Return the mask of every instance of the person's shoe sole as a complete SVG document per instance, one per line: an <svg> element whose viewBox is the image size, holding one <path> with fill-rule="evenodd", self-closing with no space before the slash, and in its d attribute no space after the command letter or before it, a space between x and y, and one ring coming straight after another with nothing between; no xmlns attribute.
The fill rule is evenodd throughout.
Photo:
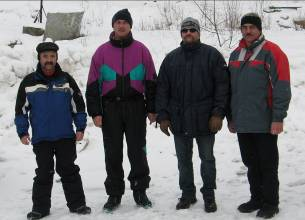
<svg viewBox="0 0 305 220"><path fill-rule="evenodd" d="M110 213L108 214L114 213L112 212L119 208L120 204L112 208L107 208L103 207L103 211L106 213Z"/></svg>
<svg viewBox="0 0 305 220"><path fill-rule="evenodd" d="M247 209L249 210L242 209L238 207L239 208L237 208L240 213L251 213L260 209L259 207L254 209Z"/></svg>
<svg viewBox="0 0 305 220"><path fill-rule="evenodd" d="M259 211L256 216L256 217L261 218L268 219L272 218L279 213L279 209L277 207L277 211L276 209L275 212L271 215L259 215Z"/></svg>
<svg viewBox="0 0 305 220"><path fill-rule="evenodd" d="M212 209L206 209L205 207L205 212L209 213L216 212L217 211L217 207Z"/></svg>
<svg viewBox="0 0 305 220"><path fill-rule="evenodd" d="M143 207L141 208L147 209L152 208L152 204L151 203L149 204L144 205L140 204L137 204L138 207Z"/></svg>
<svg viewBox="0 0 305 220"><path fill-rule="evenodd" d="M191 200L188 206L184 207L177 207L177 204L176 206L176 210L187 209L188 209L197 202L197 201L196 197L195 199Z"/></svg>

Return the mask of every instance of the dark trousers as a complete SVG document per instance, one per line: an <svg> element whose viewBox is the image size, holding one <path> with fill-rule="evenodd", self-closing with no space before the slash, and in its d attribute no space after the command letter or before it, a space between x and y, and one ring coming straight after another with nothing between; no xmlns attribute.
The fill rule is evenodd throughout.
<svg viewBox="0 0 305 220"><path fill-rule="evenodd" d="M250 186L251 198L255 200L261 201L268 204L277 206L279 203L279 190L278 169L279 157L277 143L278 136L269 134L259 133L238 133L238 138L241 154L242 160L245 165L248 169L248 179Z"/></svg>
<svg viewBox="0 0 305 220"><path fill-rule="evenodd" d="M179 185L182 192L182 197L190 198L191 197L195 197L196 192L196 188L194 184L194 176L192 159L193 153L193 138L189 138L175 135L174 138L177 157L178 161L179 179ZM201 175L203 182L203 186L201 189L204 198L214 196L214 189L216 189L216 173L215 158L213 152L213 148L215 140L215 135L214 134L210 135L202 136L195 138L198 146L199 156L201 161L201 165L200 169Z"/></svg>
<svg viewBox="0 0 305 220"><path fill-rule="evenodd" d="M49 212L51 205L51 192L53 184L54 168L54 154L56 157L56 172L60 175L65 196L69 209L75 209L85 204L85 198L81 178L79 172L79 167L73 163L77 157L75 139L71 138L72 139L63 139L56 141L42 141L33 145L33 150L36 156L37 168L35 171L37 176L34 179L32 194L33 206L32 210L44 213Z"/></svg>
<svg viewBox="0 0 305 220"><path fill-rule="evenodd" d="M107 177L105 181L105 187L108 195L123 195L125 190L124 173L122 164L123 160L123 136L125 133L127 145L127 152L131 168L128 178L132 190L145 191L149 186L150 179L149 172L149 168L146 155L146 112L144 100L143 99L137 99L118 101L112 100L103 102L103 108L104 112L103 117L103 123L102 128L105 154L105 158Z"/></svg>

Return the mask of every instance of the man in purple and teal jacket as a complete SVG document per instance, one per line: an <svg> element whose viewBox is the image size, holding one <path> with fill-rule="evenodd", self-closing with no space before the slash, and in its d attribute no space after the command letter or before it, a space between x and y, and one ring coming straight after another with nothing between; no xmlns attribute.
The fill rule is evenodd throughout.
<svg viewBox="0 0 305 220"><path fill-rule="evenodd" d="M132 18L127 8L119 11L113 16L112 21L113 32L110 35L109 41L101 45L96 51L92 58L88 79L86 95L88 113L93 119L95 126L102 128L105 153L105 159L107 175L105 182L106 193L110 196L104 206L104 211L111 211L117 208L120 204L121 198L125 191L124 172L122 165L123 159L123 135L125 134L126 140L128 147L128 156L131 166L131 170L128 177L133 191L134 200L138 205L146 208L152 205L146 194L146 190L149 186L150 179L149 172L149 168L146 155L146 116L152 124L156 119L155 110L156 73L153 61L149 51L142 43L133 39L131 31L132 25Z"/></svg>

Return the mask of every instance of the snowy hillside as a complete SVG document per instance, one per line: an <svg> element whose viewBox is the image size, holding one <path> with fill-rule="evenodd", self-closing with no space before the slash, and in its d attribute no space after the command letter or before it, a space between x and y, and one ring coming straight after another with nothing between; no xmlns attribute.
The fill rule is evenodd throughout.
<svg viewBox="0 0 305 220"><path fill-rule="evenodd" d="M255 213L241 214L236 209L239 204L249 199L249 194L246 170L242 164L236 136L228 132L225 122L221 132L216 135L215 152L217 171L217 183L216 198L218 210L215 214L204 213L202 197L199 191L202 184L200 176L198 151L195 146L193 159L198 202L188 210L176 211L175 206L180 196L177 163L172 136L169 138L162 134L160 130L148 125L147 138L148 161L151 169L151 186L147 192L153 203L153 207L149 209L138 208L134 203L128 181L126 179L126 191L119 209L114 214L106 214L101 210L107 198L104 185L105 176L104 153L101 130L94 127L89 117L85 137L89 142L89 146L78 154L77 163L80 167L88 206L92 207L92 214L84 217L69 213L66 204L61 184L57 175L53 186L51 215L45 220L100 219L108 219L112 220L123 219L141 220L202 219L231 220L256 219ZM33 23L33 16L39 8L39 1L0 1L0 150L0 220L17 220L26 218L26 213L32 209L31 191L36 163L31 146L25 146L20 143L14 124L14 108L17 91L21 79L35 68L37 61L36 46L43 38L22 34L22 26ZM84 93L91 57L97 47L108 39L111 28L111 19L114 13L123 8L129 8L134 21L133 34L135 39L142 41L150 50L158 73L160 64L167 53L178 46L181 40L178 28L179 17L172 18L174 22L166 31L158 28L163 23L162 9L168 7L180 12L183 17L191 16L200 19L200 11L192 1L157 1L136 1L132 2L122 1L48 1L44 3L45 12L72 11L85 11L82 28L82 32L86 36L72 41L56 41L59 46L59 62L63 69L72 74ZM278 23L290 25L293 19L305 14L305 3L301 1L289 1L290 6L302 6L301 10L284 10L278 13L264 14L270 30L262 30L267 39L277 43L288 56L291 70L292 100L284 128L285 132L279 138L280 163L279 167L280 189L280 213L273 219L282 220L303 220L305 213L305 129L304 125L305 93L305 31L296 31L279 27ZM202 31L200 36L203 42L217 47L224 55L227 60L232 49L226 47L219 48L215 35ZM240 6L241 15L251 11L258 5L254 2L244 1ZM124 168L126 177L130 168L126 153L125 143ZM287 6L287 2L265 1L267 5ZM237 31L233 42L236 46L241 35ZM7 45L11 42L17 42L16 46L12 48ZM85 142L78 145L79 152ZM220 7L223 3L217 1ZM288 16L288 20L282 19Z"/></svg>

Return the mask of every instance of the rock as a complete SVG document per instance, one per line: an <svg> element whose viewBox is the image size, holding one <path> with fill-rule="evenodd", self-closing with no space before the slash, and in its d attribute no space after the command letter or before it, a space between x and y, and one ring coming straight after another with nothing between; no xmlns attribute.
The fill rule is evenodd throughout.
<svg viewBox="0 0 305 220"><path fill-rule="evenodd" d="M293 20L293 21L296 26L302 27L300 28L305 29L305 19L301 20Z"/></svg>
<svg viewBox="0 0 305 220"><path fill-rule="evenodd" d="M54 41L61 40L71 40L77 38L81 36L80 33L81 23L83 16L84 12L73 12L71 13L48 13L47 16L47 20L45 29L44 38L42 39L50 38Z"/></svg>
<svg viewBox="0 0 305 220"><path fill-rule="evenodd" d="M34 36L42 36L44 33L44 29L35 27L27 26L23 26L23 32L24 34L28 34Z"/></svg>
<svg viewBox="0 0 305 220"><path fill-rule="evenodd" d="M22 45L22 42L19 40L12 40L6 45L8 46L12 48L13 48L17 45Z"/></svg>

